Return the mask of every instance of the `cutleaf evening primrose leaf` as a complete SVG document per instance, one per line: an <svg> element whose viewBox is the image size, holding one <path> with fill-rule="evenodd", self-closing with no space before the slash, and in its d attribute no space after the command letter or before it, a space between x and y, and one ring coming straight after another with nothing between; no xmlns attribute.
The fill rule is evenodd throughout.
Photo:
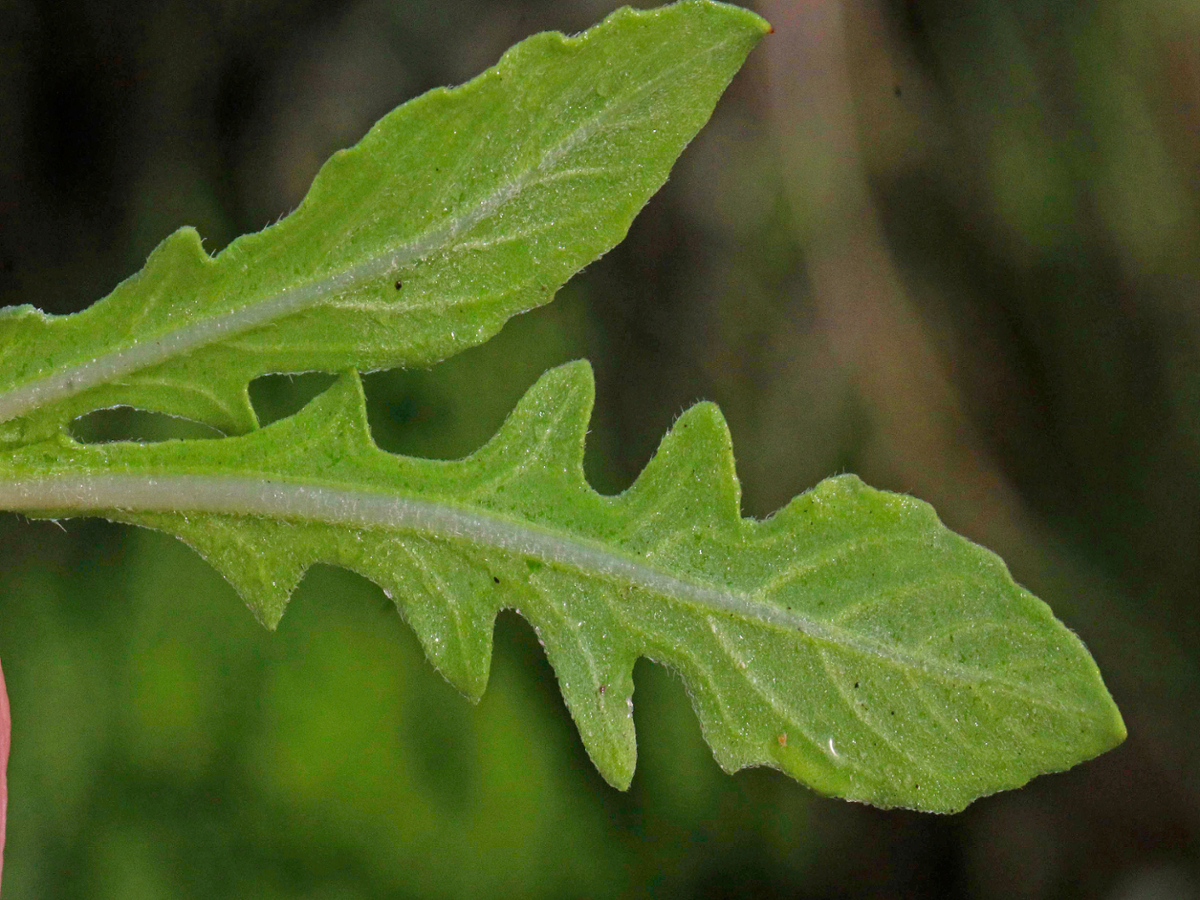
<svg viewBox="0 0 1200 900"><path fill-rule="evenodd" d="M766 521L743 520L728 431L716 406L702 403L682 415L634 486L616 497L600 496L583 479L582 459L593 388L590 366L580 361L550 371L530 390L495 437L472 456L451 463L394 456L377 448L370 437L359 379L350 372L298 414L246 436L217 440L81 445L64 435L15 453L0 483L0 505L46 516L93 514L174 533L195 548L235 586L263 622L274 626L303 571L319 561L349 568L374 581L393 597L438 669L470 698L480 697L487 679L494 618L501 608L515 608L536 627L591 757L611 784L625 788L633 775L632 670L637 657L647 656L681 672L709 743L723 768L774 765L824 792L881 805L953 812L978 797L1094 756L1120 742L1124 726L1086 649L1040 601L1014 584L1000 558L945 529L922 501L871 489L852 476L829 479Z"/></svg>
<svg viewBox="0 0 1200 900"><path fill-rule="evenodd" d="M430 93L385 118L358 147L331 160L294 216L210 259L187 230L167 240L140 273L91 310L59 319L24 309L0 315L0 416L9 422L0 463L0 508L49 517L93 515L174 533L227 577L263 623L275 626L303 573L316 562L344 566L376 582L393 598L435 664L468 697L479 698L487 681L495 616L513 607L537 629L588 752L609 782L624 788L635 770L632 666L644 655L682 675L707 740L724 769L773 765L823 792L880 805L943 811L1092 757L1120 742L1125 728L1086 648L1040 601L1014 583L999 558L944 528L926 503L869 488L852 476L829 479L764 522L743 518L728 431L716 407L702 403L681 416L635 484L617 496L600 496L586 482L581 465L594 385L586 362L554 368L529 391L491 442L461 461L431 461L386 454L371 440L357 368L432 361L490 336L508 316L543 301L569 275L618 240L766 26L751 13L703 0L648 12L621 11L580 38L540 35L511 50L497 67L460 89ZM241 435L213 440L91 445L76 442L63 427L74 415L116 402L189 416ZM309 368L340 369L337 382L298 413L259 430L246 399L246 381L260 373Z"/></svg>
<svg viewBox="0 0 1200 900"><path fill-rule="evenodd" d="M245 433L257 425L246 387L255 376L279 372L367 370L432 363L491 337L510 316L546 303L569 277L624 238L632 218L664 181L676 157L709 117L717 99L768 26L753 13L714 2L686 2L647 13L624 9L579 37L541 33L511 48L496 66L460 88L433 90L388 114L352 149L337 153L322 167L301 207L274 227L237 239L215 258L207 255L194 228L177 230L152 253L144 268L91 308L72 316L48 316L29 306L0 310L0 441L24 442L45 436L92 409L124 405L190 418L229 433Z"/></svg>

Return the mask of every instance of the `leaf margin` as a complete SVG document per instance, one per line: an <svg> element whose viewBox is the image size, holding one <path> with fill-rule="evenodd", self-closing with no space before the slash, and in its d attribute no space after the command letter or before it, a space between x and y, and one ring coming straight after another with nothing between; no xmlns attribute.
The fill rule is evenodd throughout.
<svg viewBox="0 0 1200 900"><path fill-rule="evenodd" d="M855 775L830 737L827 755L801 750L803 726L793 731L789 720L764 735L747 713L740 726L721 731L723 701L714 681L710 695L697 687L706 677L721 679L740 668L754 684L754 659L726 646L732 665L703 677L698 661L643 631L632 649L606 645L599 656L561 627L564 613L549 612L518 591L516 600L468 610L467 639L451 654L447 621L408 600L414 585L355 555L354 540L362 535L339 535L335 548L301 558L284 547L272 524L243 541L229 540L234 528L206 540L187 528L187 515L114 510L100 513L111 519L166 530L193 546L238 589L269 628L278 622L285 600L308 566L321 561L352 569L383 587L415 630L430 660L464 695L477 700L487 682L493 624L499 609L514 608L533 625L559 678L562 692L589 753L605 778L616 787L627 787L635 770L636 748L631 721L632 667L641 655L681 673L708 743L726 772L760 764L779 768L817 790L880 805L955 812L980 795L1021 785L1038 773L1066 768L1116 745L1124 736L1124 726L1093 661L1076 637L1057 621L1046 605L1016 586L998 556L945 529L930 506L916 499L868 488L853 475L828 479L765 520L743 519L737 507L738 490L728 429L714 404L697 404L679 418L634 484L622 494L606 497L593 492L582 475L583 445L595 391L590 366L580 361L551 369L528 391L493 438L472 455L457 461L416 460L384 453L371 441L359 379L349 372L297 414L246 436L212 441L85 447L62 437L27 454L43 472L47 458L69 456L61 470L78 468L80 454L111 457L114 471L141 471L149 476L188 470L180 461L201 444L235 454L238 464L255 472L264 457L256 447L301 447L308 461L290 474L260 470L280 482L311 480L337 471L349 457L367 453L366 480L377 485L384 480L370 475L376 464L400 472L402 481L419 471L458 472L429 493L437 504L463 505L454 495L501 471L503 458L529 457L530 429L546 431L548 452L534 454L530 477L552 496L569 496L615 518L618 508L639 510L622 521L682 515L660 504L663 483L694 482L701 484L692 498L717 496L717 502L694 514L711 516L702 529L735 528L749 550L753 544L782 534L795 540L794 527L816 515L837 515L865 500L875 504L868 512L909 520L967 567L978 566L1014 601L1022 604L1027 621L1054 632L1043 648L1069 654L1075 669L1066 684L1092 706L1080 736L1044 753L1040 763L1013 766L1009 772L965 773L934 785L938 775L931 770L924 790L883 783L891 774ZM471 576L475 591L491 590L490 577L518 586L524 562L539 579L559 578L557 569L592 560L588 551L545 550L535 533L522 551L518 541L492 548L493 560ZM723 646L734 639L720 620L723 612L703 586L682 594L682 601L709 605L697 614ZM658 576L656 568L635 576L630 598L644 597L676 580L670 573ZM595 621L579 621L580 630L608 628L634 607L604 609L591 607ZM464 526L452 516L437 525L443 530L414 540L442 540ZM763 615L785 629L803 621L781 611ZM804 640L829 640L820 623L801 627ZM750 704L771 722L771 697L766 693ZM1004 735L1022 723L1007 723L993 739L1009 741L1017 753L1030 751ZM24 509L26 514L56 518L73 510ZM299 433L305 422L319 423L326 436ZM506 514L495 490L487 515ZM609 571L627 574L640 564L616 562ZM621 552L635 560L642 551L636 541ZM167 458L148 469L143 465L148 455ZM278 602L256 601L255 592L274 595ZM919 668L921 660L896 659L906 667ZM262 567L246 571L247 559L263 562ZM753 740L733 733L747 729L758 734ZM13 481L0 478L0 498ZM1072 718L1069 711L1055 720L1061 726ZM572 595L569 583L557 596ZM1034 713L1018 711L1018 715L1036 720Z"/></svg>

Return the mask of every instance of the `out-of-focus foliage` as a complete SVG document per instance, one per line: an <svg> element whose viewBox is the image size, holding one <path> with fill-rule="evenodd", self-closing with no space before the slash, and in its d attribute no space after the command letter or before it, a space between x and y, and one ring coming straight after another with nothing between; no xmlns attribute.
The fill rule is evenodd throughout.
<svg viewBox="0 0 1200 900"><path fill-rule="evenodd" d="M1194 895L1200 874L1196 691L1200 497L1200 11L1184 0L846 2L754 4L777 28L623 245L572 283L552 306L514 321L492 342L433 370L373 375L366 384L375 437L389 449L451 457L475 450L545 367L582 355L595 362L600 404L589 440L588 478L604 491L626 486L678 412L700 396L720 402L739 446L745 512L763 516L823 476L846 470L933 501L948 524L993 549L1086 640L1126 717L1131 740L1094 764L985 801L950 821L825 802L767 771L723 777L701 740L678 679L644 662L634 674L642 759L629 796L608 790L586 761L533 635L515 618L501 618L489 691L477 711L457 700L371 585L328 569L309 575L278 635L261 634L230 589L187 550L160 536L99 524L0 523L0 647L15 715L5 885L12 896L369 897L485 894L574 895L1110 897ZM582 30L617 3L435 2L50 4L8 0L0 67L0 300L71 312L104 295L180 222L194 222L212 250L294 208L320 162L402 100L434 85L464 81L533 30ZM315 390L310 379L265 379L251 391L264 420L295 409ZM112 413L80 423L91 435L161 434L162 422ZM819 80L843 67L843 97Z"/></svg>

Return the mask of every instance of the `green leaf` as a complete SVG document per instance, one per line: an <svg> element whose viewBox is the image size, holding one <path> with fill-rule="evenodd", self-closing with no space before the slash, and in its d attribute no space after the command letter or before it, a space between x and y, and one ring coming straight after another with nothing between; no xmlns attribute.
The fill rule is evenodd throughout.
<svg viewBox="0 0 1200 900"><path fill-rule="evenodd" d="M624 238L632 218L664 181L672 163L709 116L720 94L769 25L748 11L704 0L693 0L649 12L622 9L580 37L539 34L513 47L497 65L461 88L434 90L384 116L355 148L335 154L322 169L301 206L277 226L238 239L213 259L206 254L194 229L181 228L155 250L142 270L84 313L54 318L27 306L0 311L0 441L29 443L94 409L124 405L195 419L231 434L257 427L246 384L258 375L277 372L365 370L432 363L487 339L511 316L547 302L570 276Z"/></svg>
<svg viewBox="0 0 1200 900"><path fill-rule="evenodd" d="M83 314L52 318L25 306L0 313L0 507L37 516L99 515L176 534L209 560L272 628L306 569L321 561L360 571L393 597L439 670L468 697L480 697L488 677L493 622L499 609L514 607L537 628L589 753L611 784L628 786L636 758L631 710L633 662L645 655L681 673L716 759L726 768L774 765L824 792L881 805L945 811L1100 753L1122 740L1125 728L1086 649L1040 602L1015 584L997 557L946 530L920 501L872 490L851 476L828 480L765 522L742 519L728 431L715 407L703 403L682 415L634 486L617 497L600 496L583 479L583 445L593 397L591 370L581 362L550 371L531 389L493 440L463 461L427 461L390 455L372 443L357 369L428 363L486 339L509 317L548 300L563 281L620 239L767 26L751 13L705 0L691 0L649 13L622 10L579 38L541 34L513 48L496 67L459 89L432 91L384 118L359 145L328 162L301 207L280 224L208 258L188 228L166 239L139 273ZM81 445L64 428L76 415L120 403L192 418L243 436L156 444ZM343 373L333 387L293 416L258 430L246 385L259 374L314 369Z"/></svg>
<svg viewBox="0 0 1200 900"><path fill-rule="evenodd" d="M701 403L682 415L636 483L617 497L600 496L583 479L582 459L594 384L586 362L551 370L530 390L495 437L471 457L450 463L394 456L377 448L370 437L359 379L351 372L296 415L241 438L84 446L64 436L18 451L0 479L0 505L43 516L96 514L173 533L194 547L234 585L262 621L274 626L302 573L317 561L347 567L376 582L394 599L439 670L468 697L479 698L487 680L494 617L501 608L515 608L537 629L588 751L608 782L625 788L633 775L632 669L642 655L679 671L717 759L729 772L750 765L776 766L823 792L881 805L954 812L981 795L1021 785L1036 774L1066 768L1120 743L1125 727L1086 649L1041 602L1015 584L998 557L943 528L930 507L912 498L873 490L851 475L829 479L766 521L742 519L728 431L716 406Z"/></svg>

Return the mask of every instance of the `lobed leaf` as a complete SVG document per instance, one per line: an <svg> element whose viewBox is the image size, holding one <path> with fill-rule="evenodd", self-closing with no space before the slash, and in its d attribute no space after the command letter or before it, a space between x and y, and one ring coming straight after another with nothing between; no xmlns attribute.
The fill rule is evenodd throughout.
<svg viewBox="0 0 1200 900"><path fill-rule="evenodd" d="M614 498L597 494L585 482L581 460L594 389L589 365L575 362L551 371L530 390L495 437L472 456L452 463L394 456L377 448L370 437L359 379L351 372L294 416L246 436L218 440L84 446L64 436L19 451L0 474L0 506L40 516L91 514L171 532L193 546L232 583L263 622L273 627L305 569L318 561L347 567L378 583L394 599L438 669L468 697L479 698L487 681L493 622L499 609L514 608L536 628L588 751L607 781L623 789L631 781L636 757L632 717L633 665L643 655L681 673L706 737L723 769L772 765L826 793L886 806L953 812L983 794L1021 785L1036 774L1063 769L1115 746L1124 738L1124 725L1084 645L1041 602L1013 582L1000 558L945 529L923 501L870 489L852 475L829 479L764 522L742 519L728 431L716 406L702 403L682 415L634 486Z"/></svg>
<svg viewBox="0 0 1200 900"><path fill-rule="evenodd" d="M704 0L688 0L653 12L620 11L579 38L541 34L511 49L497 66L461 88L431 92L388 115L354 148L330 159L297 212L210 259L190 228L166 239L141 271L88 311L57 318L25 306L0 313L0 507L37 516L99 515L172 533L196 548L232 583L261 621L273 628L306 569L319 561L351 568L376 582L394 599L438 668L469 697L479 698L487 682L494 616L513 607L537 628L590 756L612 785L629 785L636 755L631 712L634 662L645 655L681 673L708 741L723 768L774 765L826 793L878 804L944 811L1091 757L1121 741L1125 728L1086 649L1039 601L1014 583L999 558L944 529L927 504L871 489L850 476L827 480L766 521L743 520L728 433L717 408L703 403L682 415L634 486L614 498L598 495L582 476L583 446L594 392L590 368L579 362L550 371L531 389L493 440L463 461L427 461L390 455L372 443L357 370L432 362L491 336L511 315L545 302L566 279L619 240L767 26L750 12ZM72 417L115 404L195 418L238 436L218 440L84 446L64 430ZM343 372L333 387L293 416L258 430L246 387L259 374L315 369Z"/></svg>
<svg viewBox="0 0 1200 900"><path fill-rule="evenodd" d="M388 114L352 149L336 153L322 168L300 208L274 227L237 239L215 258L206 255L195 229L181 228L154 250L144 268L91 308L70 316L48 316L30 306L0 310L0 442L22 443L46 437L80 414L121 404L189 418L237 435L257 427L247 391L248 381L265 373L378 369L431 363L490 338L510 316L548 302L570 276L623 239L633 217L664 181L678 154L708 118L722 91L769 26L749 11L705 0L692 0L645 13L624 8L579 37L541 33L511 48L496 66L460 88L433 90Z"/></svg>

